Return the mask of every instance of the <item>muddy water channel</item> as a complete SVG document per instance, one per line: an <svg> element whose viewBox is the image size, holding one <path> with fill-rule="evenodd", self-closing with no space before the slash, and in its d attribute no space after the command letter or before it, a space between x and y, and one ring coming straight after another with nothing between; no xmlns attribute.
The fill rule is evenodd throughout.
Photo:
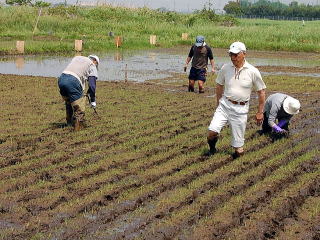
<svg viewBox="0 0 320 240"><path fill-rule="evenodd" d="M170 77L174 74L183 72L183 66L190 47L180 47L173 49L159 49L132 51L117 51L100 53L96 53L100 58L101 63L99 67L99 80L110 81L123 81L123 80L144 82L148 80L159 79ZM263 75L286 75L305 76L320 77L320 54L273 52L268 52L248 51L247 58L248 62L258 67ZM11 74L54 77L58 77L73 56L38 56L0 56L0 73L5 74ZM219 70L223 64L229 61L226 49L213 49L217 70Z"/></svg>

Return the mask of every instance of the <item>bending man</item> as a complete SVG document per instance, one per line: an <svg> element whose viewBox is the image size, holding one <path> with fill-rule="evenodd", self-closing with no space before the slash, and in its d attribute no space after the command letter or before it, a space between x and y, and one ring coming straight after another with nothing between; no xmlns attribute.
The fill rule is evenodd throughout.
<svg viewBox="0 0 320 240"><path fill-rule="evenodd" d="M58 79L58 84L60 91L61 95L65 101L66 109L66 118L68 126L69 125L73 124L75 132L79 130L84 127L85 115L85 100L84 93L86 81L91 80L87 78L93 75L93 71L97 72L96 68L99 63L99 58L94 55L90 55L89 57L79 56L74 57L69 64L64 70ZM94 107L96 106L95 102L91 102L92 106ZM95 86L93 91L95 92Z"/></svg>

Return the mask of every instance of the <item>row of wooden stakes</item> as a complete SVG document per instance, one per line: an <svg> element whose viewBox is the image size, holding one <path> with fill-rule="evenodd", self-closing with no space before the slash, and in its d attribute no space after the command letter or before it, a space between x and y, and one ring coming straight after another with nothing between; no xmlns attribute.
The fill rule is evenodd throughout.
<svg viewBox="0 0 320 240"><path fill-rule="evenodd" d="M16 44L16 48L17 52L23 54L25 50L25 42L23 41L17 41ZM75 52L76 51L81 52L83 49L83 44L82 40L75 40L74 45ZM118 49L122 44L123 38L120 36L115 36L115 45ZM151 45L156 45L157 40L157 36L155 35L150 35L150 37L149 41ZM182 33L182 40L188 40L188 33Z"/></svg>

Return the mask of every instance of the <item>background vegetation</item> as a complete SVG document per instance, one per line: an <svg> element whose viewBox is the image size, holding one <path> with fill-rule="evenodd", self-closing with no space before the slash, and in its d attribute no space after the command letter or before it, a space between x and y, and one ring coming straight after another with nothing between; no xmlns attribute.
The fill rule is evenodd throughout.
<svg viewBox="0 0 320 240"><path fill-rule="evenodd" d="M204 35L208 43L214 47L227 48L231 42L239 40L245 42L250 49L295 51L320 52L320 46L316 32L320 30L319 21L309 22L303 27L301 22L260 20L239 20L229 16L218 16L211 11L204 9L191 14L184 14L173 12L165 12L143 8L134 9L121 7L103 6L87 8L72 6L67 7L61 6L42 8L40 18L38 20L39 8L27 6L13 6L7 7L1 6L0 11L0 53L5 54L15 54L15 40L25 40L25 48L26 54L37 53L69 53L74 51L74 39L83 39L83 49L89 52L106 50L115 48L114 39L116 35L122 36L123 40L122 49L133 49L159 47L171 47L183 44L191 45L197 35ZM149 38L152 34L157 35L157 44L154 46L149 44ZM189 40L181 40L181 35L184 31L189 34Z"/></svg>
<svg viewBox="0 0 320 240"><path fill-rule="evenodd" d="M252 3L247 0L241 0L239 3L231 1L225 5L224 10L229 14L233 14L237 16L245 15L250 16L250 15L259 16L276 16L291 17L314 18L320 18L320 5L315 6L302 4L298 4L298 2L294 1L287 5L278 1L260 0L256 2Z"/></svg>

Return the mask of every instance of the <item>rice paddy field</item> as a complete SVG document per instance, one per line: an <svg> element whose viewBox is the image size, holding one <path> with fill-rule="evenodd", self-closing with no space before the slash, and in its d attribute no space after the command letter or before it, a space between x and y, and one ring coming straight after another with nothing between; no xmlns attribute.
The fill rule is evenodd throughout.
<svg viewBox="0 0 320 240"><path fill-rule="evenodd" d="M86 110L87 127L79 132L73 132L71 127L65 125L64 103L59 94L56 79L51 78L11 75L1 75L0 154L0 239L102 239L254 239L313 240L320 239L320 183L319 134L320 106L319 95L320 83L318 78L293 76L266 76L267 96L279 90L299 99L302 105L302 111L292 119L289 138L273 141L268 137L257 134L258 127L253 119L257 108L257 99L254 92L252 96L246 134L245 155L235 160L231 159L230 129L226 126L217 145L218 153L209 158L203 155L208 149L206 142L207 129L216 106L213 83L216 76L209 76L205 94L188 93L185 75L177 74L174 78L153 80L144 83L124 82L98 82L97 93L97 116L91 108Z"/></svg>

